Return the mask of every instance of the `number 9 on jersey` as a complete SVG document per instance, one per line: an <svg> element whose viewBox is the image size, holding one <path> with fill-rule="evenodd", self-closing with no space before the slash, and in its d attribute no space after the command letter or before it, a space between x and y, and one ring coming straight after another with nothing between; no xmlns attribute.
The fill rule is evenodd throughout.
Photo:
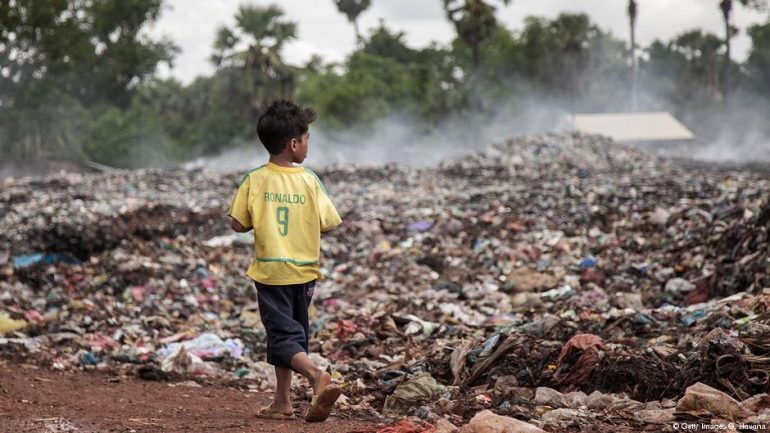
<svg viewBox="0 0 770 433"><path fill-rule="evenodd" d="M279 234L282 236L287 236L288 232L289 214L289 209L286 207L278 207L276 210L276 219L279 225Z"/></svg>

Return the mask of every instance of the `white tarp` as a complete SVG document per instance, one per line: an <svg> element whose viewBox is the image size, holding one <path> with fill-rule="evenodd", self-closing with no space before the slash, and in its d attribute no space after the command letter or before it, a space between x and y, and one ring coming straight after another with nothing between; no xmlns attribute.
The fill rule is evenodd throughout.
<svg viewBox="0 0 770 433"><path fill-rule="evenodd" d="M696 137L689 129L667 112L641 112L637 113L614 113L576 114L573 118L573 127L579 131L586 133L602 134L618 141L629 142L676 141L687 141L692 140Z"/></svg>

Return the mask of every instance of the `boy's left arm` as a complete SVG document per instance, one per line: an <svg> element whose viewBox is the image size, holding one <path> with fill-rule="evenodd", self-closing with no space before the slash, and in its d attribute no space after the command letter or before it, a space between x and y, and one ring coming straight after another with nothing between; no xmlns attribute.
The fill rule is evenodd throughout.
<svg viewBox="0 0 770 433"><path fill-rule="evenodd" d="M321 233L326 233L342 223L339 213L324 189L318 190L318 205L321 227Z"/></svg>
<svg viewBox="0 0 770 433"><path fill-rule="evenodd" d="M247 228L242 225L239 221L231 216L231 228L235 231L241 233L247 232L251 230L251 228Z"/></svg>

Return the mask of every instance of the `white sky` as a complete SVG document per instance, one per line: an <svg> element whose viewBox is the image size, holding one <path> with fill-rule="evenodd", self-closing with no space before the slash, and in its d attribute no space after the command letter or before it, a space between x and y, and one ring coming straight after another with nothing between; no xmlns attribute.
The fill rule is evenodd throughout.
<svg viewBox="0 0 770 433"><path fill-rule="evenodd" d="M172 70L160 71L165 75L170 74L188 84L195 76L213 73L209 58L216 31L222 25L232 26L234 16L240 4L267 5L275 2L283 8L288 18L298 24L298 39L285 47L284 56L290 63L301 64L314 54L318 54L327 61L342 61L354 46L354 30L344 16L338 12L332 0L290 0L270 1L248 0L168 0L160 19L150 32L155 35L167 35L181 48ZM365 35L383 19L389 29L405 32L406 42L413 47L422 47L434 41L444 44L453 38L454 30L445 18L441 0L373 0L370 8L359 17L359 26ZM637 29L639 43L645 45L657 38L666 40L683 31L698 27L722 35L723 24L717 0L639 0L640 8ZM516 30L522 28L524 18L531 15L554 17L563 12L586 12L603 30L609 30L617 37L627 38L626 0L513 0L510 6L498 9L498 17L508 28ZM734 22L743 32L732 42L736 58L743 59L747 54L750 41L743 30L749 25L767 20L767 13L748 12L737 7Z"/></svg>

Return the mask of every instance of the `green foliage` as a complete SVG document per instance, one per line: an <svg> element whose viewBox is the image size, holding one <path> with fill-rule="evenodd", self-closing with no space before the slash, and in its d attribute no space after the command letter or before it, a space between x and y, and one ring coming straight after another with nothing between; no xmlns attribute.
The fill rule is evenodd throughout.
<svg viewBox="0 0 770 433"><path fill-rule="evenodd" d="M154 80L139 88L134 100L134 106L139 107L161 124L171 143L166 147L169 160L180 161L206 154L215 153L236 143L248 140L253 134L253 121L243 119L236 106L229 98L229 85L234 81L223 72L211 77L200 78L185 87L173 80Z"/></svg>
<svg viewBox="0 0 770 433"><path fill-rule="evenodd" d="M658 98L657 104L673 111L676 116L695 129L698 136L708 140L720 139L729 132L731 140L741 141L745 132L756 131L756 126L765 124L754 114L763 112L770 101L769 94L761 89L755 78L758 71L751 67L750 59L745 68L731 61L731 70L736 79L737 88L729 109L725 107L721 83L724 79L725 70L723 66L726 59L725 41L717 35L694 30L680 34L667 43L656 41L647 49L647 58L641 65L643 79L647 88L653 90L654 96ZM755 41L754 53L761 44Z"/></svg>
<svg viewBox="0 0 770 433"><path fill-rule="evenodd" d="M160 120L137 104L124 111L115 107L108 108L94 120L88 133L84 150L87 157L94 161L111 166L126 168L134 168L150 166L163 166L167 161L167 157L171 143Z"/></svg>
<svg viewBox="0 0 770 433"><path fill-rule="evenodd" d="M244 119L254 119L262 107L277 97L289 97L294 93L298 70L284 62L281 52L286 43L296 38L296 24L286 20L282 9L275 5L265 7L242 5L236 16L236 28L223 27L219 29L214 45L214 53L210 59L217 66L221 76L227 81L220 89L226 92Z"/></svg>
<svg viewBox="0 0 770 433"><path fill-rule="evenodd" d="M215 73L186 85L153 76L159 62L170 62L176 50L169 41L145 37L143 29L158 18L162 0L27 0L0 2L0 153L15 157L56 156L93 159L104 164L122 167L159 166L218 152L231 146L255 140L254 122L263 106L276 97L292 97L319 112L319 125L331 131L354 129L364 133L383 118L405 119L429 132L440 126L445 119L459 117L480 119L494 115L500 106L526 111L528 101L552 101L565 111L625 110L631 107L632 61L628 44L601 29L584 14L563 14L551 19L531 17L515 32L496 22L494 5L510 1L442 0L448 17L458 36L446 47L435 44L417 49L406 45L404 33L388 29L383 22L365 38L358 34L357 19L371 4L366 0L334 1L355 27L359 44L341 64L327 64L316 56L303 67L287 64L282 49L297 36L297 27L278 6L240 6L233 26L220 28L212 45L211 60L216 67ZM741 65L731 60L725 38L697 30L684 32L670 40L652 42L639 60L640 109L670 109L704 137L717 137L724 122L747 127L770 108L770 22L749 28L752 46L748 60ZM734 106L756 113L756 117L732 115L724 108L730 76L735 77ZM764 1L739 0L744 6L759 7ZM635 1L628 1L630 18L635 15Z"/></svg>
<svg viewBox="0 0 770 433"><path fill-rule="evenodd" d="M334 129L342 129L352 124L368 125L392 112L392 103L400 100L400 95L408 91L404 86L408 86L407 77L407 68L394 60L364 53L357 53L352 56L344 77L330 68L320 74L308 77L302 84L298 92L299 100L312 106L319 112L322 122Z"/></svg>
<svg viewBox="0 0 770 433"><path fill-rule="evenodd" d="M65 148L78 155L81 142L84 111L102 104L128 108L134 87L153 74L158 63L170 60L175 48L167 41L150 39L140 33L145 25L158 19L162 0L26 0L0 2L0 42L3 48L0 53L0 135L3 139L2 147L16 158L63 152ZM58 131L42 131L41 127L62 129Z"/></svg>
<svg viewBox="0 0 770 433"><path fill-rule="evenodd" d="M527 18L520 40L521 50L520 67L523 77L536 86L538 92L554 96L565 95L572 101L574 109L606 106L612 101L622 100L627 97L624 93L626 77L628 53L623 42L602 31L584 14L562 14L553 20L538 18Z"/></svg>
<svg viewBox="0 0 770 433"><path fill-rule="evenodd" d="M419 54L419 52L406 46L404 39L405 35L404 32L393 33L382 24L374 30L360 51L373 56L389 58L401 64L407 64L416 60Z"/></svg>
<svg viewBox="0 0 770 433"><path fill-rule="evenodd" d="M346 16L351 23L355 21L361 13L367 9L371 4L371 0L334 0L334 2L340 12L346 15Z"/></svg>
<svg viewBox="0 0 770 433"><path fill-rule="evenodd" d="M345 15L349 22L353 23L357 42L362 40L358 24L358 18L361 13L368 9L371 4L371 0L333 0L338 10Z"/></svg>
<svg viewBox="0 0 770 433"><path fill-rule="evenodd" d="M477 49L479 45L491 37L497 23L494 13L496 8L483 0L443 0L445 10L448 19L452 22L455 27L458 37L468 45L473 50ZM503 4L509 4L510 0L503 0Z"/></svg>
<svg viewBox="0 0 770 433"><path fill-rule="evenodd" d="M354 125L369 126L379 119L394 115L404 116L431 125L460 106L463 98L456 95L462 91L461 83L451 75L455 66L449 51L432 47L417 51L406 46L403 40L403 33L393 33L382 25L372 33L360 50L351 55L344 69L329 67L321 71L308 73L298 90L298 99L302 102L311 105L318 111L320 120L326 126L332 129L344 129Z"/></svg>
<svg viewBox="0 0 770 433"><path fill-rule="evenodd" d="M35 106L20 104L12 108L0 108L0 153L12 158L23 156L47 156L67 158L72 157L78 158L81 153L80 145L87 131L90 118L90 113L75 99L52 88L49 93L41 93Z"/></svg>
<svg viewBox="0 0 770 433"><path fill-rule="evenodd" d="M720 90L720 83L721 65L723 57L724 41L716 35L695 30L680 34L667 44L657 41L652 44L648 50L648 60L642 64L642 70L648 82L662 80L667 82L664 96L678 106L691 105L701 105L723 100Z"/></svg>
<svg viewBox="0 0 770 433"><path fill-rule="evenodd" d="M752 41L752 46L747 63L747 68L750 76L751 86L764 95L770 95L770 21L764 24L753 26L747 31Z"/></svg>
<svg viewBox="0 0 770 433"><path fill-rule="evenodd" d="M473 110L478 111L482 109L478 86L480 60L480 51L482 44L492 36L497 26L495 15L495 7L489 4L484 0L443 0L444 8L448 19L454 26L459 39L467 45L471 53L471 61L466 73L468 87L469 107ZM505 5L509 4L511 0L500 0Z"/></svg>
<svg viewBox="0 0 770 433"><path fill-rule="evenodd" d="M726 100L730 98L732 91L732 87L733 63L731 53L731 39L737 33L737 29L732 24L732 15L734 0L720 0L719 7L722 12L725 28L725 32L724 41L726 50L724 58L724 95ZM764 10L767 6L768 0L737 0L737 3L747 8L759 11Z"/></svg>

